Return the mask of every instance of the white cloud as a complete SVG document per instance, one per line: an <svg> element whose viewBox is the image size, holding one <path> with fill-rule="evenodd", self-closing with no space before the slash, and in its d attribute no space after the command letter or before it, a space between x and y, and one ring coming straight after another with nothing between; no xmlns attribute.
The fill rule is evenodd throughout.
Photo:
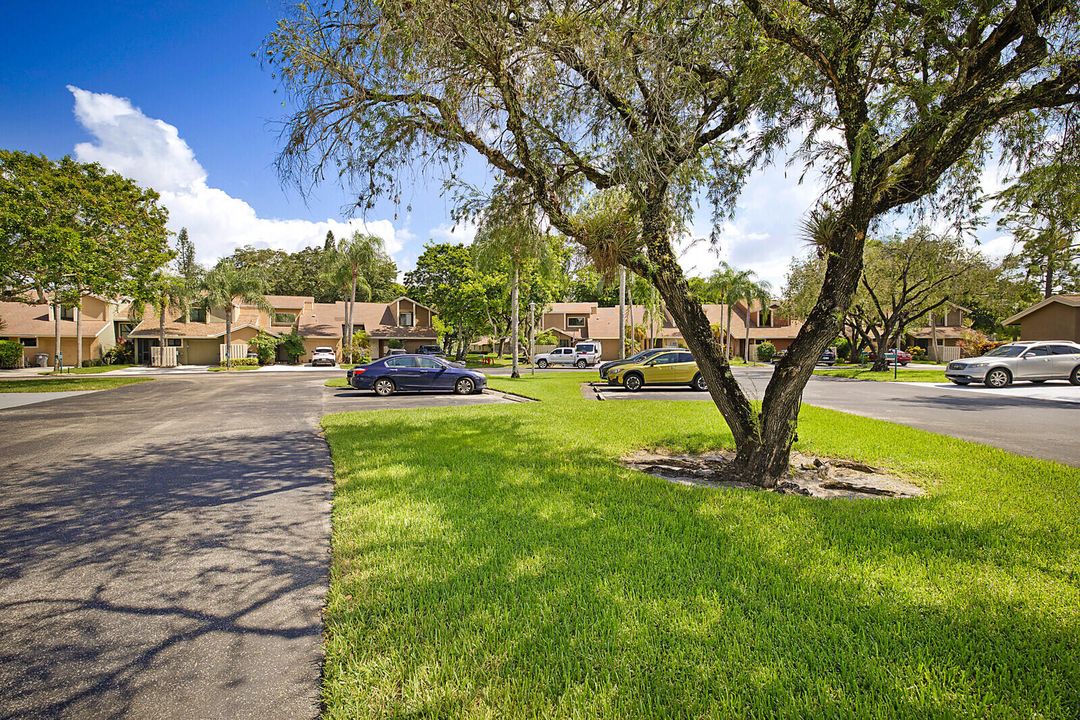
<svg viewBox="0 0 1080 720"><path fill-rule="evenodd" d="M453 225L442 223L431 229L430 236L431 240L437 243L471 244L475 238L477 231L477 224L472 220L466 220Z"/></svg>
<svg viewBox="0 0 1080 720"><path fill-rule="evenodd" d="M68 86L75 99L74 115L94 140L77 144L74 152L80 161L97 162L160 192L162 202L169 210L169 228L175 232L187 226L202 261L212 262L230 253L238 246L249 245L292 251L323 243L328 229L337 237L344 237L356 230L367 231L382 237L390 254L397 259L413 236L409 231L396 228L390 220L369 221L328 219L323 221L259 217L254 208L245 201L207 184L207 174L175 127L161 120L146 116L127 99Z"/></svg>

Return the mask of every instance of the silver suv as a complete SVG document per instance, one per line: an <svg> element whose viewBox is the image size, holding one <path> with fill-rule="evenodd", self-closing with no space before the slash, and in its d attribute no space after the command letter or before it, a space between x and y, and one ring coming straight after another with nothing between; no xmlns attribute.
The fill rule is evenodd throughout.
<svg viewBox="0 0 1080 720"><path fill-rule="evenodd" d="M994 349L982 356L950 362L945 373L946 377L955 384L964 385L974 382L981 382L989 387L998 388L1008 387L1014 380L1040 383L1050 380L1068 380L1074 385L1080 385L1080 344L1068 341L1028 341L1006 344Z"/></svg>

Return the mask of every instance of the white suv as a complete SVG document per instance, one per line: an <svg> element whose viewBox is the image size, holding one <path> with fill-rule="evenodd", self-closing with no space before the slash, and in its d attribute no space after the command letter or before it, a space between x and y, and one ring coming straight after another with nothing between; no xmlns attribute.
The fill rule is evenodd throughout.
<svg viewBox="0 0 1080 720"><path fill-rule="evenodd" d="M315 348L312 354L311 361L311 366L327 365L332 366L336 366L336 353L332 347L321 346Z"/></svg>
<svg viewBox="0 0 1080 720"><path fill-rule="evenodd" d="M539 368L546 368L553 365L572 365L582 369L596 363L600 357L600 347L598 342L580 342L574 347L559 347L548 353L538 354L533 360Z"/></svg>

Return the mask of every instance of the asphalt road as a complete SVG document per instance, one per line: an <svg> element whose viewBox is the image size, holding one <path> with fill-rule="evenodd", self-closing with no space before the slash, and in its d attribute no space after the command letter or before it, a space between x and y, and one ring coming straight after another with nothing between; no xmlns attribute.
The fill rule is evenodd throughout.
<svg viewBox="0 0 1080 720"><path fill-rule="evenodd" d="M998 447L1020 454L1080 466L1080 388L1065 384L1035 386L1021 382L1001 391L985 391L981 388L963 388L922 383L894 383L816 377L807 384L803 399L805 403L902 424ZM609 400L659 399L707 400L709 395L682 388L646 388L635 394L619 388L602 387L600 392ZM772 368L734 368L733 372L749 395L760 400L771 376ZM1040 399L1052 387L1057 397L1075 396L1075 402Z"/></svg>
<svg viewBox="0 0 1080 720"><path fill-rule="evenodd" d="M318 712L323 597L327 586L331 468L327 446L315 431L327 394L302 388L323 379L298 377L256 378L206 376L164 380L0 411L0 718L314 718Z"/></svg>
<svg viewBox="0 0 1080 720"><path fill-rule="evenodd" d="M326 374L283 373L272 376L206 374L168 377L103 392L55 395L44 402L0 411L0 718L316 718L322 656L320 615L328 580L331 461L316 424L324 412L512 402L494 393L468 396L400 394L387 398L323 385Z"/></svg>
<svg viewBox="0 0 1080 720"><path fill-rule="evenodd" d="M316 426L323 412L510 402L493 394L463 397L402 394L387 398L322 386L325 376L286 372L277 376L209 374L175 377L0 411L0 718L306 718L317 717L323 604L329 561L330 457ZM1000 393L950 392L937 387L815 378L807 387L805 402L936 431L1080 466L1080 405ZM751 394L761 395L770 369L735 370ZM645 390L633 397L705 399L699 392Z"/></svg>

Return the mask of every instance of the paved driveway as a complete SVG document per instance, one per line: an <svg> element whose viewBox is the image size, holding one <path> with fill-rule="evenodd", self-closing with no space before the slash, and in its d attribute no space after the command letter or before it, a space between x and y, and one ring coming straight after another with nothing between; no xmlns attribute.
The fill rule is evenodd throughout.
<svg viewBox="0 0 1080 720"><path fill-rule="evenodd" d="M321 609L327 581L331 473L328 449L314 429L325 403L320 378L281 377L270 383L252 378L204 376L197 379L172 378L0 412L0 698L0 717L309 718L317 715L321 649Z"/></svg>
<svg viewBox="0 0 1080 720"><path fill-rule="evenodd" d="M317 715L322 650L320 613L328 580L331 465L327 448L316 429L323 412L512 402L498 393L469 396L400 394L387 398L322 385L327 374L286 373L274 376L207 374L171 377L103 392L63 398L0 412L0 690L0 718L311 718Z"/></svg>
<svg viewBox="0 0 1080 720"><path fill-rule="evenodd" d="M969 387L938 386L930 383L893 383L819 377L815 375L805 388L804 403L890 421L1003 448L1016 453L1080 466L1080 444L1075 441L1080 431L1080 387L1047 384L1042 387L1018 384L1001 392ZM684 388L646 388L635 394L616 387L598 386L598 390L608 400L652 399L709 400L709 395ZM771 376L771 368L733 368L734 373L749 395L760 400ZM1054 393L1054 399L1036 396L1039 392ZM1073 390L1078 402L1066 401Z"/></svg>

